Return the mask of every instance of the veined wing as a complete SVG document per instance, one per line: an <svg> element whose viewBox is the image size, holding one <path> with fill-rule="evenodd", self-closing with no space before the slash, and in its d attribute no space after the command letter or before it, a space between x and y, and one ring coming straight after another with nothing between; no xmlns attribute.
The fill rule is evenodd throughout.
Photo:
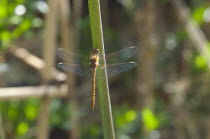
<svg viewBox="0 0 210 139"><path fill-rule="evenodd" d="M69 71L67 72L71 72L82 77L87 78L85 79L90 79L92 75L91 69L90 68L85 66L86 65L76 64L72 64L62 63L58 63L58 67L63 69L64 70Z"/></svg>
<svg viewBox="0 0 210 139"><path fill-rule="evenodd" d="M121 62L126 60L132 57L137 51L137 47L133 46L128 48L127 48L120 50L120 51L108 54L105 55L105 57L107 61L107 63L112 62Z"/></svg>
<svg viewBox="0 0 210 139"><path fill-rule="evenodd" d="M135 62L125 62L123 63L109 64L106 65L107 72L107 76L110 77L112 77L122 72L128 71L129 70L137 66L138 64Z"/></svg>
<svg viewBox="0 0 210 139"><path fill-rule="evenodd" d="M57 53L59 56L61 58L65 61L67 62L71 60L77 63L79 63L81 58L81 55L79 54L73 53L67 50L60 48L58 48L57 51Z"/></svg>
<svg viewBox="0 0 210 139"><path fill-rule="evenodd" d="M70 72L72 72L80 76L84 76L84 73L82 68L80 64L70 64L62 63L58 63L58 67Z"/></svg>
<svg viewBox="0 0 210 139"><path fill-rule="evenodd" d="M129 70L137 66L137 63L135 62L124 62L124 63L108 64L106 66L107 71L107 75L108 77L112 77L122 72L128 71ZM58 66L59 67L65 70L76 74L82 77L91 78L91 69L89 68L84 68L79 64L73 64L59 63ZM101 76L96 76L96 78L101 78ZM104 68L104 67L102 68L98 68L98 70L100 70Z"/></svg>
<svg viewBox="0 0 210 139"><path fill-rule="evenodd" d="M128 48L127 48L120 50L120 51L108 54L105 55L105 57L107 61L107 63L114 62L121 62L126 60L133 56L137 51L137 47L133 46ZM58 48L57 51L57 53L61 59L62 57L62 59L67 62L71 60L72 60L77 63L80 63L80 59L83 57L79 54L77 54L67 50L60 48Z"/></svg>

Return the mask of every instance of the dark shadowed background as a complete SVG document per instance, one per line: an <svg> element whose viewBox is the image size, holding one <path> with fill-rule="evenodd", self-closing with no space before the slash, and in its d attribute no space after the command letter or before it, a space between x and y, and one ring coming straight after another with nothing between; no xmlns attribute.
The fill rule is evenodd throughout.
<svg viewBox="0 0 210 139"><path fill-rule="evenodd" d="M138 66L109 79L109 85L115 131L117 139L210 139L210 133L210 69L210 47L208 39L210 38L210 2L206 0L100 0L101 7L105 49L107 53L117 52L122 49L134 46L138 47L138 51L129 61L136 61ZM103 139L103 131L98 97L96 92L96 108L92 112L91 105L91 84L84 79L58 68L56 64L62 61L56 54L56 49L61 47L88 57L92 48L92 44L88 6L88 0L47 0L0 0L0 117L0 139L43 139L48 137L52 139ZM68 62L74 63L74 59L70 58Z"/></svg>

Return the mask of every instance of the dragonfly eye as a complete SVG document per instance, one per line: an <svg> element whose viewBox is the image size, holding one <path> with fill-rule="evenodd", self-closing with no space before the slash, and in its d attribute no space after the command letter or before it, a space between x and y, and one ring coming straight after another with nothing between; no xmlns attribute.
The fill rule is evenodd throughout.
<svg viewBox="0 0 210 139"><path fill-rule="evenodd" d="M91 53L94 54L99 54L100 53L99 49L93 48L92 47Z"/></svg>

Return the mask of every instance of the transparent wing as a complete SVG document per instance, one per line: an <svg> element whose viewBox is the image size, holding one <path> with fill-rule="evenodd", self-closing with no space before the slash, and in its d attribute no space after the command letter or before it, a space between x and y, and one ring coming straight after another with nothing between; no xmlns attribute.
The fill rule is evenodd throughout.
<svg viewBox="0 0 210 139"><path fill-rule="evenodd" d="M108 64L106 65L107 71L107 75L108 77L112 77L122 72L128 71L129 70L137 66L138 64L135 62L124 62L124 63ZM83 68L81 65L77 64L70 64L60 63L59 62L58 67L70 72L74 73L82 77L84 77L88 79L92 78L91 77L91 69L89 68ZM101 76L96 76L96 78L101 78ZM104 67L102 68L98 68L98 70L103 69Z"/></svg>
<svg viewBox="0 0 210 139"><path fill-rule="evenodd" d="M136 53L138 48L134 46L127 48L120 50L120 51L109 54L106 54L105 57L107 61L107 63L113 62L117 62L124 61L130 58Z"/></svg>
<svg viewBox="0 0 210 139"><path fill-rule="evenodd" d="M75 62L79 63L81 58L81 55L79 54L73 53L67 50L60 48L58 48L57 51L58 56L62 59L67 62L71 60L72 61L73 60Z"/></svg>
<svg viewBox="0 0 210 139"><path fill-rule="evenodd" d="M124 72L137 66L137 63L135 62L123 62L125 63L107 64L107 66L106 64L108 77L111 77L122 72ZM82 66L79 64L73 64L59 63L58 66L59 67L70 72L72 72L80 76L91 77L91 70L87 65L83 66ZM106 59L110 61L123 61L128 59L134 55L137 51L137 47L133 47L126 48L117 52L106 55ZM76 62L80 63L81 59L82 56L78 54L73 53L67 50L65 50L61 48L59 48L58 50L57 48L57 53L63 60L67 62L73 59L77 61ZM101 65L100 65L100 67L105 67ZM85 67L87 68L84 68ZM100 71L100 68L99 69Z"/></svg>
<svg viewBox="0 0 210 139"><path fill-rule="evenodd" d="M58 67L70 72L72 72L80 76L84 76L84 73L82 68L81 65L77 64L72 64L58 63Z"/></svg>
<svg viewBox="0 0 210 139"><path fill-rule="evenodd" d="M107 61L107 63L113 62L117 62L124 61L128 59L134 55L137 51L138 48L134 46L127 48L120 50L120 51L108 54L105 55L105 57ZM82 56L79 54L74 53L70 51L60 48L57 49L57 54L58 54L60 58L67 62L71 60L74 60L74 62L78 63L82 62L81 61Z"/></svg>
<svg viewBox="0 0 210 139"><path fill-rule="evenodd" d="M128 71L129 70L137 66L138 64L135 62L125 62L123 63L109 64L106 65L107 71L107 75L108 77L112 77L122 72Z"/></svg>

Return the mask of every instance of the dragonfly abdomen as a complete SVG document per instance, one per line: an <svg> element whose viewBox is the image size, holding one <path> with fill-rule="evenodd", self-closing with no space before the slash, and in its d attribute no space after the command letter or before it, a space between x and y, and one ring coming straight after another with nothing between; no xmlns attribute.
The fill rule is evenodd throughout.
<svg viewBox="0 0 210 139"><path fill-rule="evenodd" d="M94 111L95 105L95 97L96 83L96 69L92 69L92 92L91 96L92 104L92 108Z"/></svg>
<svg viewBox="0 0 210 139"><path fill-rule="evenodd" d="M91 52L91 54L89 60L89 67L91 68L92 72L92 92L91 96L92 104L92 108L94 111L95 105L95 98L96 82L96 71L98 67L99 63L99 55L100 51L97 49L93 48Z"/></svg>

